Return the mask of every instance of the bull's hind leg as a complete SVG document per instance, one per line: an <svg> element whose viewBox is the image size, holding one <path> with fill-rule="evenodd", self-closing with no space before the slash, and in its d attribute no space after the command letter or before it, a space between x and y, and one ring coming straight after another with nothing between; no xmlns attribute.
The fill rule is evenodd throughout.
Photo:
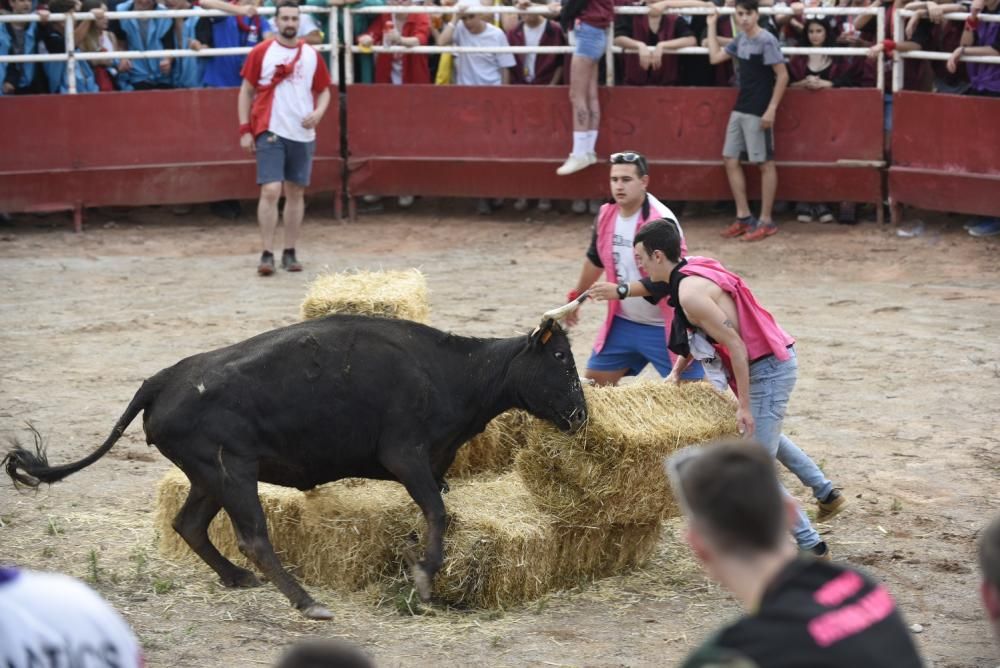
<svg viewBox="0 0 1000 668"><path fill-rule="evenodd" d="M422 510L427 526L426 552L423 560L412 567L412 574L415 586L422 600L426 602L431 598L433 578L440 569L443 562L443 538L447 523L446 512L439 485L426 459L419 454L425 450L410 447L400 450L395 450L381 458L382 463L406 488L412 499Z"/></svg>
<svg viewBox="0 0 1000 668"><path fill-rule="evenodd" d="M174 520L173 527L192 549L199 556L218 574L223 584L228 587L253 587L260 586L261 582L252 572L237 566L224 557L211 542L208 535L208 528L212 520L221 508L222 504L209 495L199 484L192 482L189 494L184 504Z"/></svg>
<svg viewBox="0 0 1000 668"><path fill-rule="evenodd" d="M220 480L222 506L229 515L234 527L239 549L270 579L298 610L311 619L329 619L333 616L330 610L316 602L284 568L274 551L268 535L265 515L257 493L256 467L240 462L231 463L227 460L225 480Z"/></svg>

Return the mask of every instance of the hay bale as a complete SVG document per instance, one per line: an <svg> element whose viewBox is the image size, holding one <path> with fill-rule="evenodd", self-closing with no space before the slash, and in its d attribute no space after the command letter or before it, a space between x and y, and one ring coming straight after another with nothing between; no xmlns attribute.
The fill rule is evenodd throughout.
<svg viewBox="0 0 1000 668"><path fill-rule="evenodd" d="M575 435L563 434L544 421L534 420L525 428L527 443L517 455L515 467L542 508L567 525L644 525L674 516L677 512L662 466L662 459L679 448L736 433L735 404L703 382L675 385L652 381L617 387L584 387L590 417L587 426Z"/></svg>
<svg viewBox="0 0 1000 668"><path fill-rule="evenodd" d="M445 562L435 581L436 596L447 603L478 608L505 608L532 600L551 590L574 585L638 565L650 555L659 537L660 525L597 527L561 527L553 516L540 510L518 474L513 472L492 481L459 484L444 498L452 520L445 535ZM371 481L363 485L329 484L307 493L261 484L259 489L272 541L284 564L306 582L350 592L375 583L388 585L399 578L405 566L404 551L422 553L425 525L422 515L400 484ZM169 524L187 495L187 480L179 470L173 470L159 483L156 519L161 551L170 558L193 557L191 551ZM248 568L246 560L239 553L228 517L221 512L210 528L210 538L225 556Z"/></svg>
<svg viewBox="0 0 1000 668"><path fill-rule="evenodd" d="M302 319L313 319L337 313L368 315L410 320L427 324L430 312L427 283L424 275L417 269L396 271L357 271L323 274L311 282L301 308Z"/></svg>
<svg viewBox="0 0 1000 668"><path fill-rule="evenodd" d="M484 431L460 447L447 475L449 479L460 479L490 473L499 475L512 469L515 455L524 442L525 435L524 431L531 418L527 412L515 409L502 413L489 423Z"/></svg>

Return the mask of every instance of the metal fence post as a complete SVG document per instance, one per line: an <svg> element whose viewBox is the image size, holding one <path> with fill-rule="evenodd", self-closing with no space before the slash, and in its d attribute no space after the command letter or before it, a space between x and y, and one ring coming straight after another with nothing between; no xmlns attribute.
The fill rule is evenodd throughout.
<svg viewBox="0 0 1000 668"><path fill-rule="evenodd" d="M350 6L346 4L343 8L344 14L343 28L344 38L345 85L352 85L354 82L354 62L352 49L354 40L353 29L353 21Z"/></svg>
<svg viewBox="0 0 1000 668"><path fill-rule="evenodd" d="M65 45L67 58L66 65L66 73L69 94L77 94L76 79L75 43L74 26L74 20L72 12L66 14L65 23Z"/></svg>

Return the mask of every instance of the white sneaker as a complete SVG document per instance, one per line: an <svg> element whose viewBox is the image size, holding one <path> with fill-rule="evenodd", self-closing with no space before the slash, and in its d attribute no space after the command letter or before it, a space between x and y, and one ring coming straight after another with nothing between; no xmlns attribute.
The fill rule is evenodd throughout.
<svg viewBox="0 0 1000 668"><path fill-rule="evenodd" d="M400 208L406 209L411 207L414 203L416 197L409 195L404 196L398 196L397 203Z"/></svg>
<svg viewBox="0 0 1000 668"><path fill-rule="evenodd" d="M524 212L528 207L528 200L524 198L519 198L514 201L513 206L514 210L518 212Z"/></svg>
<svg viewBox="0 0 1000 668"><path fill-rule="evenodd" d="M381 200L381 196L377 195L365 195L362 197L362 201L367 204L373 204L377 203Z"/></svg>
<svg viewBox="0 0 1000 668"><path fill-rule="evenodd" d="M564 163L556 171L557 175L568 175L582 170L596 163L596 155L591 153L581 156L570 154Z"/></svg>
<svg viewBox="0 0 1000 668"><path fill-rule="evenodd" d="M539 199L537 205L538 211L542 212L546 212L550 211L552 207L552 203L550 199Z"/></svg>
<svg viewBox="0 0 1000 668"><path fill-rule="evenodd" d="M575 199L572 201L571 208L572 212L578 214L583 214L587 212L588 204L587 200L581 199Z"/></svg>

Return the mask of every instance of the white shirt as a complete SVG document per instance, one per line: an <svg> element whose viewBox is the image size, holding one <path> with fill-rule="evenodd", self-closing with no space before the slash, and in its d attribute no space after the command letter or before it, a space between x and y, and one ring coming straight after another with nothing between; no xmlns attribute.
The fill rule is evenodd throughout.
<svg viewBox="0 0 1000 668"><path fill-rule="evenodd" d="M456 85L502 85L502 68L513 67L516 63L513 54L475 53L473 54L458 54L456 66L457 70ZM453 41L456 46L473 47L505 47L510 46L503 31L488 22L485 30L478 34L473 34L465 27L464 22L459 21L453 33Z"/></svg>
<svg viewBox="0 0 1000 668"><path fill-rule="evenodd" d="M626 218L619 214L616 220L615 229L612 241L612 248L617 280L629 282L639 281L642 277L636 259L633 241L639 216L642 208L634 214ZM663 314L657 305L651 304L644 299L634 297L623 300L620 304L620 316L636 323L659 326L664 326ZM650 219L661 217L676 221L676 217L668 207L651 195L648 195L650 206Z"/></svg>
<svg viewBox="0 0 1000 668"><path fill-rule="evenodd" d="M539 44L546 27L546 21L544 18L541 23L536 27L531 26L526 23L522 24L525 38L525 45L531 47L537 47ZM537 53L524 54L524 77L526 82L532 82L535 77L535 65Z"/></svg>
<svg viewBox="0 0 1000 668"><path fill-rule="evenodd" d="M43 573L19 570L12 579L0 582L0 665L13 668L28 668L34 666L77 666L84 668L103 666L137 667L143 665L142 650L130 627L112 607L91 589L78 580L61 574Z"/></svg>
<svg viewBox="0 0 1000 668"><path fill-rule="evenodd" d="M315 130L302 127L302 120L315 110L313 86L314 78L319 70L317 66L318 53L308 45L303 45L300 58L296 64L294 73L279 84L275 89L268 130L287 139L300 142L310 142L315 140L316 134ZM266 85L272 80L277 65L290 63L295 57L297 49L285 47L275 39L263 53L263 57L258 85ZM255 50L248 57L248 61L252 58L260 58L260 52Z"/></svg>

